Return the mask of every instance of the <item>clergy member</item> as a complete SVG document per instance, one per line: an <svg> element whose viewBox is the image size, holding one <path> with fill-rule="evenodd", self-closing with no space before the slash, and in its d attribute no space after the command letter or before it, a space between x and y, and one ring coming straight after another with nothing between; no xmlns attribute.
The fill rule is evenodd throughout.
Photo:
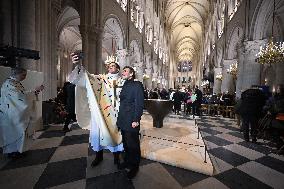
<svg viewBox="0 0 284 189"><path fill-rule="evenodd" d="M38 87L33 91L26 91L24 87L21 83L26 77L27 73L27 70L20 68L12 68L11 72L11 76L4 82L1 88L0 107L0 145L3 149L3 153L9 155L7 156L12 158L16 157L20 157L22 152L26 150L25 147L26 133L27 129L30 125L31 119L31 114L30 110L31 106L31 101L37 99L35 98L44 88L44 86L42 85Z"/></svg>
<svg viewBox="0 0 284 189"><path fill-rule="evenodd" d="M88 79L92 87L97 100L100 112L96 113L96 109L95 104L90 102L94 102L90 94L87 95L89 106L91 113L95 117L91 118L90 139L91 148L96 152L96 156L94 160L91 165L93 167L98 165L103 159L103 150L106 149L113 152L114 158L114 164L119 164L120 160L119 155L122 150L123 152L123 145L121 142L118 144L105 145L107 140L104 136L103 131L105 130L103 125L107 126L110 133L111 137L116 138L118 142L119 138L118 133L121 138L121 134L116 131L111 132L110 126L114 127L117 131L116 120L118 115L119 105L119 98L120 92L125 81L120 77L119 72L120 67L118 63L114 57L112 57L106 61L108 73L97 76L91 75L93 74L88 74ZM78 80L77 85L77 91L80 87L80 83L85 83L84 85L87 89L87 93L90 93L89 87L86 84L89 82L80 82L80 79L74 79ZM80 56L72 54L72 59L73 63L77 62ZM104 121L99 121L93 122L102 114ZM79 125L80 127L80 121L83 116L77 115ZM80 72L85 71L83 67L80 67ZM78 100L79 93L77 92L77 102ZM77 105L82 105L82 103L77 103ZM80 112L84 108L80 108ZM76 108L78 111L78 106Z"/></svg>

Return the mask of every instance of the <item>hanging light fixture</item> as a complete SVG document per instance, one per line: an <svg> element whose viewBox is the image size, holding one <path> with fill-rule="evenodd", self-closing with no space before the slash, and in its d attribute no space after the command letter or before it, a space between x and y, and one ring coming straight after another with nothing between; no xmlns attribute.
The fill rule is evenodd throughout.
<svg viewBox="0 0 284 189"><path fill-rule="evenodd" d="M222 73L223 72L219 72L216 76L216 79L222 81L223 78Z"/></svg>
<svg viewBox="0 0 284 189"><path fill-rule="evenodd" d="M278 42L274 43L273 40L274 30L275 12L275 0L274 1L273 13L272 32L272 36L269 40L268 44L263 47L261 45L259 53L255 56L257 56L257 62L261 64L269 64L269 65L283 62L284 60L284 43L282 42Z"/></svg>
<svg viewBox="0 0 284 189"><path fill-rule="evenodd" d="M238 63L236 62L232 64L231 64L229 68L228 70L227 68L227 73L233 76L233 78L237 78L238 68Z"/></svg>

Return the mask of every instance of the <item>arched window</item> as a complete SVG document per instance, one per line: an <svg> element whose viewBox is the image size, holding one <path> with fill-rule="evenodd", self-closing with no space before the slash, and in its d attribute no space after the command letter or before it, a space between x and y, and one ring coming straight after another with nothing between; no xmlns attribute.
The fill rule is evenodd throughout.
<svg viewBox="0 0 284 189"><path fill-rule="evenodd" d="M192 71L192 62L190 61L181 61L183 62L179 62L178 65L178 71L181 72L188 72Z"/></svg>

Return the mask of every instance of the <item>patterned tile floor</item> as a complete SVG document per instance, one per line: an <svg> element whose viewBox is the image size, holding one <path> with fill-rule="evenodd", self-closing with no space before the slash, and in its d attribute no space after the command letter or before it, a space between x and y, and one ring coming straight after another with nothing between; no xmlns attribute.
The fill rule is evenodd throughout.
<svg viewBox="0 0 284 189"><path fill-rule="evenodd" d="M124 171L119 171L113 164L113 158L111 153L104 152L104 160L98 167L94 168L90 167L90 164L94 158L94 153L89 149L88 138L88 131L75 128L69 133L62 132L60 127L51 126L41 134L35 142L31 150L27 152L24 158L16 160L8 160L5 156L0 156L0 189L19 188L23 189L38 188L68 189L93 188L102 189L115 188L119 189L136 188L159 189L200 188L204 188L208 189L213 188L219 189L232 188L255 188L259 189L266 188L284 188L284 157L274 154L274 149L270 147L268 142L259 140L259 144L248 143L243 140L242 135L239 131L234 120L224 118L203 116L198 121L202 134L207 145L214 168L215 173L212 177L145 159L142 159L139 173L133 181L128 180ZM189 117L183 116L171 115L169 116L178 119L190 119Z"/></svg>

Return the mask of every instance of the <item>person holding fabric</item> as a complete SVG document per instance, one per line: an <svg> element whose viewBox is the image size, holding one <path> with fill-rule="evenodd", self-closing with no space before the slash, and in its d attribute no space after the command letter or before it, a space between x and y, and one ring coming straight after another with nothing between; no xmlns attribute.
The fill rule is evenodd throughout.
<svg viewBox="0 0 284 189"><path fill-rule="evenodd" d="M90 81L98 103L99 108L97 108L100 112L95 113L94 109L92 113L96 118L103 116L104 122L106 122L106 125L113 123L115 127L117 117L119 108L119 95L122 87L125 81L120 77L119 73L120 67L118 63L115 59L110 59L106 64L108 70L108 74L102 74L97 77L88 74ZM103 145L102 142L106 140L103 135L100 121L96 123L92 117L91 119L90 140L91 148L96 152L96 156L91 165L93 167L98 166L103 159L103 150L107 149L113 153L114 157L114 164L120 164L120 159L119 155L123 150L123 144ZM79 58L77 54L73 54L72 57L73 64L77 62ZM86 72L83 67L78 68L78 72L82 71ZM80 116L77 115L77 119L80 127ZM93 101L88 95L88 99L89 103ZM104 110L112 109L112 113ZM112 121L107 120L110 117L112 117ZM94 106L94 103L88 105ZM83 109L79 108L79 112Z"/></svg>
<svg viewBox="0 0 284 189"><path fill-rule="evenodd" d="M36 97L44 88L43 84L32 91L26 91L24 87L21 83L26 77L27 73L27 70L20 68L12 68L11 72L11 76L4 82L1 88L0 107L0 147L3 147L3 153L6 154L11 158L20 157L22 153L26 150L25 141L27 139L26 132L31 122L31 101L36 99Z"/></svg>
<svg viewBox="0 0 284 189"><path fill-rule="evenodd" d="M132 67L126 66L123 70L122 74L122 78L126 80L122 89L120 96L120 104L118 116L117 121L117 127L121 130L124 149L125 151L124 162L119 167L120 170L126 168L130 170L127 172L127 176L130 180L135 177L139 169L139 165L141 157L140 144L139 137L140 123L141 117L143 113L144 101L143 87L142 83L138 81L134 81L135 77L135 72Z"/></svg>

